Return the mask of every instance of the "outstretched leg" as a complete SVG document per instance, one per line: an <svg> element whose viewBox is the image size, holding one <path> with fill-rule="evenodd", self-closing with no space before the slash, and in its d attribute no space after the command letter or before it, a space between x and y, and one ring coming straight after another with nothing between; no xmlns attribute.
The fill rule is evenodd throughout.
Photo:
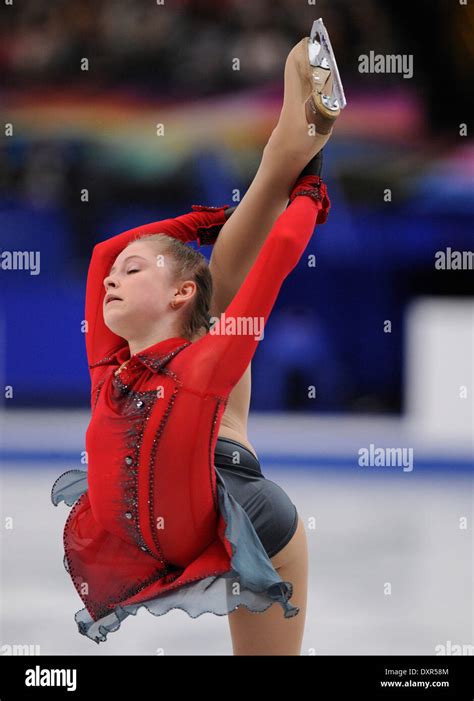
<svg viewBox="0 0 474 701"><path fill-rule="evenodd" d="M286 60L284 75L284 99L279 119L265 147L259 168L243 199L223 227L214 246L210 262L210 267L214 283L214 290L211 315L218 315L224 311L236 293L254 262L268 234L277 218L286 208L291 188L305 166L324 147L331 135L334 121L321 114L312 112L309 106L310 98L317 83L324 84L326 90L331 91L332 79L330 70L316 69L310 65L308 55L308 38L304 37L290 52Z"/></svg>

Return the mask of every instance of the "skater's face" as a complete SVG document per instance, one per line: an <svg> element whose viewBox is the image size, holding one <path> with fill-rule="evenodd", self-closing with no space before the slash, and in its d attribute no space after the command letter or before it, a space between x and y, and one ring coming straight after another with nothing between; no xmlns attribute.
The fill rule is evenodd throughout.
<svg viewBox="0 0 474 701"><path fill-rule="evenodd" d="M171 256L164 248L156 243L134 242L125 248L115 259L108 276L104 279L105 295L103 305L103 315L105 324L111 331L128 340L145 336L168 315L171 329L175 328L175 334L179 336L179 331L183 309L196 292L196 284L193 280L182 282L175 279Z"/></svg>

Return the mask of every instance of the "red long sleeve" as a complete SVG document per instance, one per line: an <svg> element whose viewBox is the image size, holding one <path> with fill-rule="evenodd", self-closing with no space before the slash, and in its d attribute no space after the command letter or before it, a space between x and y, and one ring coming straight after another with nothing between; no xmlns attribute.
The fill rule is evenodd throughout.
<svg viewBox="0 0 474 701"><path fill-rule="evenodd" d="M206 231L216 226L222 226L226 220L224 212L228 205L216 208L193 205L193 212L174 218L166 219L146 224L126 231L100 243L94 247L88 273L86 288L85 319L87 323L86 344L87 357L89 366L96 363L124 343L124 339L108 329L103 320L103 301L105 294L103 282L116 258L126 245L140 235L165 234L186 243L197 240L200 244L200 238Z"/></svg>
<svg viewBox="0 0 474 701"><path fill-rule="evenodd" d="M306 196L297 196L277 219L256 260L239 290L225 312L224 326L234 323L237 331L221 334L210 332L197 341L176 359L176 367L182 370L189 386L194 386L202 391L226 396L240 379L256 351L259 340L252 334L239 332L239 323L248 318L253 322L258 319L258 328L262 329L266 323L285 279L299 261L313 233L317 221L325 221L330 204L324 184L321 189L324 196L320 202Z"/></svg>

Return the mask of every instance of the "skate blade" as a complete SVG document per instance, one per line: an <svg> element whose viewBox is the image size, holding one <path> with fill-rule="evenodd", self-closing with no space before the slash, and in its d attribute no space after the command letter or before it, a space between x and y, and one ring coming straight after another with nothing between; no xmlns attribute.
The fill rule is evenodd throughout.
<svg viewBox="0 0 474 701"><path fill-rule="evenodd" d="M333 110L342 109L346 107L347 103L335 56L334 52L332 48L328 33L321 18L314 21L312 27L308 47L310 64L314 66L318 66L331 71L333 78L333 95L330 96L322 95L322 100L326 107Z"/></svg>

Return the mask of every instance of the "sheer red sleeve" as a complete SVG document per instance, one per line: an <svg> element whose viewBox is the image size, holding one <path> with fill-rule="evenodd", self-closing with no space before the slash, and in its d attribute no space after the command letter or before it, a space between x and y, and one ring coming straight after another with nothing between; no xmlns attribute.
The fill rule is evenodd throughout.
<svg viewBox="0 0 474 701"><path fill-rule="evenodd" d="M86 330L86 352L89 366L99 361L124 343L124 339L109 330L103 321L103 301L105 294L104 281L115 259L128 243L141 235L166 234L186 243L196 240L200 244L212 243L225 221L225 209L229 206L213 207L193 205L193 212L180 216L146 224L126 231L100 243L94 247L87 277L85 310Z"/></svg>
<svg viewBox="0 0 474 701"><path fill-rule="evenodd" d="M321 185L321 201L305 196L297 196L277 219L256 260L236 295L210 332L197 341L189 348L192 358L184 351L177 359L177 363L182 365L190 383L204 391L226 397L242 376L254 354L283 282L299 261L313 233L316 223L325 223L330 206L325 185Z"/></svg>

